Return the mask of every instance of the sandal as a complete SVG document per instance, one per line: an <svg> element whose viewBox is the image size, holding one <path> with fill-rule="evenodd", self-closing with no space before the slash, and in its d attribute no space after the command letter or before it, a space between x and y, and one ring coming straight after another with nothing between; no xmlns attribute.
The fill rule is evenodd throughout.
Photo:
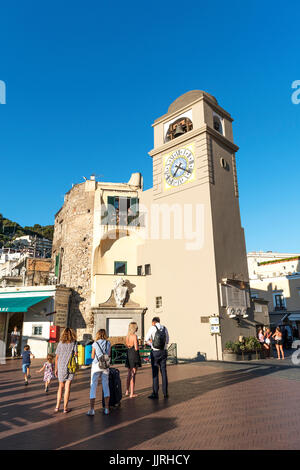
<svg viewBox="0 0 300 470"><path fill-rule="evenodd" d="M55 413L59 412L59 408L56 407L54 410Z"/></svg>
<svg viewBox="0 0 300 470"><path fill-rule="evenodd" d="M72 411L71 409L64 409L63 413L66 414Z"/></svg>

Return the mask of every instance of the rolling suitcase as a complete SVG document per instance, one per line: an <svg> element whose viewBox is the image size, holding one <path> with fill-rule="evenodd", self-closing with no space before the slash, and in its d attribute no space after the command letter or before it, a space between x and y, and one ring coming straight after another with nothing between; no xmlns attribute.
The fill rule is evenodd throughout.
<svg viewBox="0 0 300 470"><path fill-rule="evenodd" d="M110 368L109 371L109 381L110 397L109 406L111 407L115 407L120 405L122 397L122 389L119 370L115 368ZM102 402L104 408L104 396L102 391Z"/></svg>

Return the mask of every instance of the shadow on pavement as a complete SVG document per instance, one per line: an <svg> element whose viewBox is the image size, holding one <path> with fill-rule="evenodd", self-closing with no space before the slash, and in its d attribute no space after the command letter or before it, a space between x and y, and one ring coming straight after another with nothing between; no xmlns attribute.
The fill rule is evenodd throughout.
<svg viewBox="0 0 300 470"><path fill-rule="evenodd" d="M161 399L154 401L148 399L142 394L150 391L149 387L138 391L139 397L133 400L128 399L123 400L121 408L112 411L110 415L106 416L98 412L93 418L85 416L88 406L88 400L77 408L83 410L82 415L62 415L62 413L53 416L53 422L44 426L43 421L49 418L49 402L33 404L20 403L0 409L0 426L1 420L5 422L1 429L7 430L6 423L10 422L18 426L18 418L23 418L32 423L41 423L40 427L29 430L22 431L22 423L15 434L3 438L0 443L0 449L52 449L63 448L116 449L127 449L140 444L165 432L176 427L174 418L155 417L156 413L161 412L169 408L193 399L214 390L272 374L277 368L272 366L261 368L247 366L237 370L224 370L206 375L201 375L170 383L170 396L168 400ZM88 394L88 377L74 385L74 392L86 388ZM120 429L110 429L118 425ZM47 409L48 415L42 411Z"/></svg>

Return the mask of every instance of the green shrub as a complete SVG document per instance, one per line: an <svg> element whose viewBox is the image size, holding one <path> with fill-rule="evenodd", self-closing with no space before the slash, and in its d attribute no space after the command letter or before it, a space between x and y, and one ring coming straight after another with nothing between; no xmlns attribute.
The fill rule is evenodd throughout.
<svg viewBox="0 0 300 470"><path fill-rule="evenodd" d="M232 352L238 354L240 351L240 344L239 342L228 341L225 345L225 350L229 352Z"/></svg>
<svg viewBox="0 0 300 470"><path fill-rule="evenodd" d="M246 351L251 352L255 352L261 350L261 345L257 338L253 336L251 336L245 338L245 343Z"/></svg>

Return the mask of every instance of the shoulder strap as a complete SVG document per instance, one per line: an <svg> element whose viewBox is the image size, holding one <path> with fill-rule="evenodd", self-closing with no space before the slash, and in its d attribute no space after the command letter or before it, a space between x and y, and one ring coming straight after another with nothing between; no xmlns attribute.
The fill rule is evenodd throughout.
<svg viewBox="0 0 300 470"><path fill-rule="evenodd" d="M103 353L103 350L98 341L97 340L97 344L103 356L105 353L104 351ZM105 349L106 351L106 347L105 345Z"/></svg>
<svg viewBox="0 0 300 470"><path fill-rule="evenodd" d="M155 326L155 327L160 335L163 334L163 333L165 329L165 328L163 325L161 330L158 329L156 325Z"/></svg>
<svg viewBox="0 0 300 470"><path fill-rule="evenodd" d="M72 350L72 354L71 355L73 356L77 342L78 341L74 341L73 347Z"/></svg>
<svg viewBox="0 0 300 470"><path fill-rule="evenodd" d="M154 325L156 329L160 336L161 331L160 333L160 331L156 325Z"/></svg>

